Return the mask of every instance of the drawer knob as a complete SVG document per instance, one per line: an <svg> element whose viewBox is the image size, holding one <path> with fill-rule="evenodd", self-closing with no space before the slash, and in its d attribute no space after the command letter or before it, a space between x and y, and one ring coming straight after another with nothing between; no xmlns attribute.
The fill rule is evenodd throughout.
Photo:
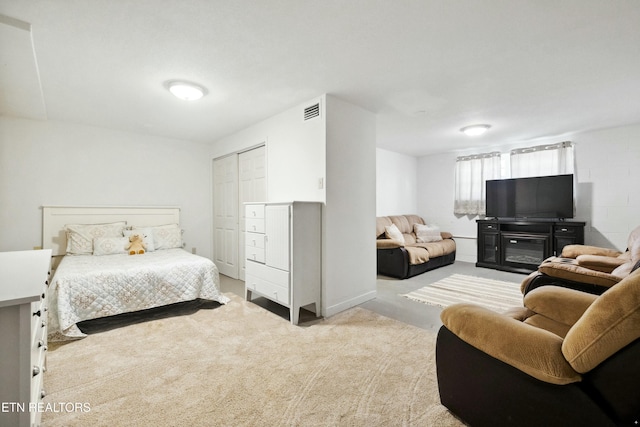
<svg viewBox="0 0 640 427"><path fill-rule="evenodd" d="M38 375L40 372L40 368L41 367L33 365L35 366L33 366L32 374L34 377Z"/></svg>
<svg viewBox="0 0 640 427"><path fill-rule="evenodd" d="M33 316L37 316L40 317L41 315L41 311L39 310L35 312L34 311Z"/></svg>
<svg viewBox="0 0 640 427"><path fill-rule="evenodd" d="M44 299L45 299L46 296L44 292L41 294L41 298Z"/></svg>
<svg viewBox="0 0 640 427"><path fill-rule="evenodd" d="M38 348L42 347L44 346L44 342L43 340L39 340L38 343Z"/></svg>
<svg viewBox="0 0 640 427"><path fill-rule="evenodd" d="M45 390L43 389L41 389L40 393L40 397L41 399L45 398L46 394Z"/></svg>

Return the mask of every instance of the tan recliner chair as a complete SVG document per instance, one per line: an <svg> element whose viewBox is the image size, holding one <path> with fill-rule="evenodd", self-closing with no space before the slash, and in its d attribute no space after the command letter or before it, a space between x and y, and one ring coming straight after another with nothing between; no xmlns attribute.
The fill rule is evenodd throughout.
<svg viewBox="0 0 640 427"><path fill-rule="evenodd" d="M599 296L561 287L547 286L529 292L524 298L524 307L517 308L506 314L501 314L470 304L457 304L444 309L441 315L443 325L438 334L436 349L437 373L441 401L451 412L471 426L571 426L596 426L637 425L640 421L640 272L639 269Z"/></svg>
<svg viewBox="0 0 640 427"><path fill-rule="evenodd" d="M550 285L560 286L579 290L599 295L619 282L640 266L640 227L636 227L628 236L627 249L624 253L613 249L584 245L568 245L564 247L560 257L551 257L546 260L521 283L521 290L525 295L532 290L541 286Z"/></svg>

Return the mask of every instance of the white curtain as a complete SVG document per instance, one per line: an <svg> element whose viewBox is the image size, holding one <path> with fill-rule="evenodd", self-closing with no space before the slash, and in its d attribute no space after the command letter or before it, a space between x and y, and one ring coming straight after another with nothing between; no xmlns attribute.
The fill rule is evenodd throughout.
<svg viewBox="0 0 640 427"><path fill-rule="evenodd" d="M486 201L485 193L486 189L486 180L495 179L499 179L501 171L501 157L499 151L490 153L470 156L458 157L456 161L455 176L455 190L454 213L462 215L485 215Z"/></svg>
<svg viewBox="0 0 640 427"><path fill-rule="evenodd" d="M510 161L510 176L513 178L554 175L563 174L574 174L574 145L570 142L561 142L561 143L511 150Z"/></svg>

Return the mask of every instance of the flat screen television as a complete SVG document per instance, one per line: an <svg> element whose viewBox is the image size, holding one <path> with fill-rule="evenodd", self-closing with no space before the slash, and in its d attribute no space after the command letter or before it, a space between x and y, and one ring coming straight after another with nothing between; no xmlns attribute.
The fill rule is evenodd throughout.
<svg viewBox="0 0 640 427"><path fill-rule="evenodd" d="M486 180L486 216L498 218L543 218L562 219L574 217L573 188L573 174L494 180Z"/></svg>

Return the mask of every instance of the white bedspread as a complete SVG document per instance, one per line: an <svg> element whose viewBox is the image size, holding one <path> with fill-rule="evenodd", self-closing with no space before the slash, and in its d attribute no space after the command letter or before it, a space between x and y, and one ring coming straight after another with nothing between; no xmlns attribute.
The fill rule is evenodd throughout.
<svg viewBox="0 0 640 427"><path fill-rule="evenodd" d="M49 303L49 339L53 341L80 338L85 336L75 324L81 321L152 308L199 298L212 300L225 304L230 300L219 291L219 273L214 263L209 259L188 253L182 249L168 249L137 255L124 254L103 256L84 255L66 256L62 259L56 271L50 288Z"/></svg>

